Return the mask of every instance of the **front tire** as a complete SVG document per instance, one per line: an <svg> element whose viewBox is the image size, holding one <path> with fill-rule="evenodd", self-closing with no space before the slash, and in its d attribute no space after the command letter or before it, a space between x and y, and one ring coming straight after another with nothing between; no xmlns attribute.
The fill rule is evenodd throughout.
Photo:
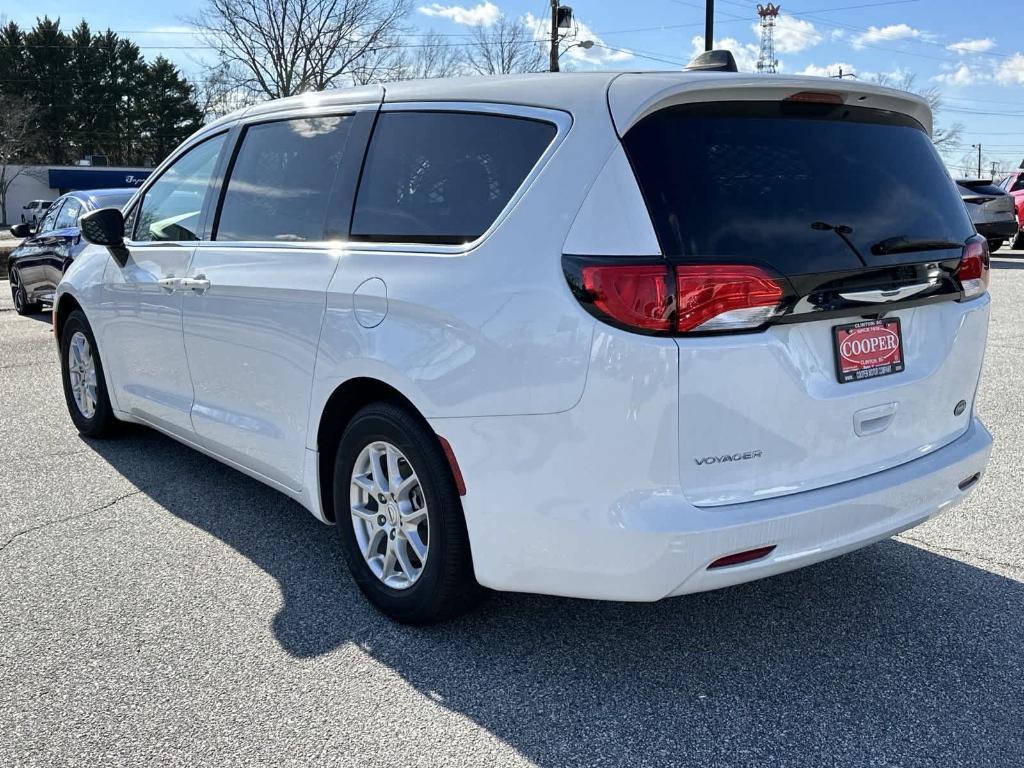
<svg viewBox="0 0 1024 768"><path fill-rule="evenodd" d="M18 270L12 269L10 275L10 284L14 306L16 313L22 316L36 314L42 311L42 305L38 302L29 302L28 295L23 285Z"/></svg>
<svg viewBox="0 0 1024 768"><path fill-rule="evenodd" d="M465 612L477 603L484 592L475 580L467 532L457 488L438 438L422 421L404 409L384 402L365 407L353 417L342 437L334 465L334 503L336 522L347 564L359 588L378 609L396 621L416 625L433 624Z"/></svg>
<svg viewBox="0 0 1024 768"><path fill-rule="evenodd" d="M62 324L60 346L62 379L65 397L69 413L80 434L95 438L107 437L114 433L119 423L113 413L108 396L101 360L92 330L83 312L75 309Z"/></svg>

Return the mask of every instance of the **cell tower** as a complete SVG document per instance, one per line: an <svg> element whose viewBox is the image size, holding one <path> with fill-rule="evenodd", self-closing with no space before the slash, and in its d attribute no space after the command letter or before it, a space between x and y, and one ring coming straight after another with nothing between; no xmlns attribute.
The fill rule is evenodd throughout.
<svg viewBox="0 0 1024 768"><path fill-rule="evenodd" d="M757 5L757 9L760 20L761 35L760 40L760 51L756 66L758 73L773 74L777 72L778 62L775 56L774 39L774 30L777 18L781 9L778 5L770 3L766 5Z"/></svg>

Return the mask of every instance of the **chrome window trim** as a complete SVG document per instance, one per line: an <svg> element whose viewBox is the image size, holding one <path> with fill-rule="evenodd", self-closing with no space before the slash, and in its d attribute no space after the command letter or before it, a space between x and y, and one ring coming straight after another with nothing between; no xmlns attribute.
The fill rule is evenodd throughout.
<svg viewBox="0 0 1024 768"><path fill-rule="evenodd" d="M297 107L267 112L259 112L255 114L241 116L235 124L246 127L254 125L300 119L339 117L367 111L376 111L380 106L378 102L368 103L328 105Z"/></svg>
<svg viewBox="0 0 1024 768"><path fill-rule="evenodd" d="M556 127L556 134L509 200L490 225L479 237L462 244L439 244L408 242L394 243L345 240L330 242L333 247L342 247L351 252L392 252L458 255L472 251L485 241L499 227L536 179L561 144L571 128L573 120L570 113L560 110L496 102L438 101L384 102L380 112L457 112L478 113L527 118L550 123Z"/></svg>

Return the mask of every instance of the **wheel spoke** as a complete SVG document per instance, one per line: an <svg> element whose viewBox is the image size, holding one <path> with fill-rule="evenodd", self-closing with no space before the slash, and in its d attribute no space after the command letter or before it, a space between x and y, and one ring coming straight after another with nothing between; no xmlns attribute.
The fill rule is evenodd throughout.
<svg viewBox="0 0 1024 768"><path fill-rule="evenodd" d="M418 570L413 567L406 549L406 542L399 540L393 542L395 554L403 574L411 583L418 574Z"/></svg>
<svg viewBox="0 0 1024 768"><path fill-rule="evenodd" d="M392 540L388 540L387 547L383 558L381 578L386 581L389 577L393 576L395 572L396 552L395 542Z"/></svg>
<svg viewBox="0 0 1024 768"><path fill-rule="evenodd" d="M399 455L396 449L392 446L388 445L386 449L386 456L388 484L386 491L394 493L401 482L401 476L399 466Z"/></svg>
<svg viewBox="0 0 1024 768"><path fill-rule="evenodd" d="M377 513L362 506L352 505L351 508L351 513L356 517L377 528Z"/></svg>
<svg viewBox="0 0 1024 768"><path fill-rule="evenodd" d="M400 500L407 500L410 492L419 482L417 477L414 473L407 477L401 480L398 486L394 491L396 497Z"/></svg>
<svg viewBox="0 0 1024 768"><path fill-rule="evenodd" d="M401 515L401 519L403 526L411 526L414 528L422 521L428 518L428 515L426 507L419 509L411 509L407 512L403 512Z"/></svg>
<svg viewBox="0 0 1024 768"><path fill-rule="evenodd" d="M370 475L354 475L351 482L366 494L371 497L375 497L375 485Z"/></svg>
<svg viewBox="0 0 1024 768"><path fill-rule="evenodd" d="M426 559L428 547L421 539L417 529L412 531L406 531L406 537L408 544L422 564Z"/></svg>
<svg viewBox="0 0 1024 768"><path fill-rule="evenodd" d="M379 494L385 492L386 488L386 482L383 469L380 462L383 451L375 447L371 447L369 456L371 469L371 474L374 485L374 493Z"/></svg>
<svg viewBox="0 0 1024 768"><path fill-rule="evenodd" d="M378 556L376 552L381 536L384 535L383 529L377 528L371 532L367 539L367 543L366 548L363 552L365 559L369 560L376 556Z"/></svg>

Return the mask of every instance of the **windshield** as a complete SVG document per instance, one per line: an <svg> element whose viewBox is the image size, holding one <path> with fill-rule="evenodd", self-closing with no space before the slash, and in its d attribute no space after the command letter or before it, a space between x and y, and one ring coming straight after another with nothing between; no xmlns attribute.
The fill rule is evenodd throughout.
<svg viewBox="0 0 1024 768"><path fill-rule="evenodd" d="M623 139L666 255L704 261L745 260L765 263L784 274L796 275L944 258L946 254L871 247L895 237L912 241L963 243L974 230L957 190L923 128L911 118L895 113L841 105L794 102L724 102L672 107L648 116L629 131Z"/></svg>

